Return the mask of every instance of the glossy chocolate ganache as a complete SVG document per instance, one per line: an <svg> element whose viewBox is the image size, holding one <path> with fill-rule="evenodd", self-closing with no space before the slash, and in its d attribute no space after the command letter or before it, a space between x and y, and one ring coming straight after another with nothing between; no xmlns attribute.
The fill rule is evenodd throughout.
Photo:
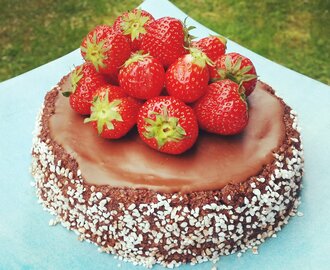
<svg viewBox="0 0 330 270"><path fill-rule="evenodd" d="M261 171L263 166L271 161L273 157L272 152L281 145L284 138L285 128L283 120L284 108L282 102L267 90L268 86L259 82L254 92L248 97L249 111L249 122L244 132L235 136L222 136L210 134L201 131L196 145L184 154L176 156L160 153L150 148L141 141L136 130L132 130L127 136L118 140L107 140L99 137L91 125L83 124L83 117L74 112L69 105L69 100L59 93L56 98L55 107L55 113L51 116L49 125L51 137L67 151L77 162L84 178L88 183L96 185L109 185L113 187L146 188L163 192L190 192L204 190L213 190L220 189L229 183L237 183L257 174ZM66 81L60 87L65 87Z"/></svg>

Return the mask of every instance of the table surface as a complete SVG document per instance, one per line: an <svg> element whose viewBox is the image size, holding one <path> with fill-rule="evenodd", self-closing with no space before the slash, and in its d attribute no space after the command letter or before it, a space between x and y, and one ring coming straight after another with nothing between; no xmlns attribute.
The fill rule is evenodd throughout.
<svg viewBox="0 0 330 270"><path fill-rule="evenodd" d="M22 75L0 83L0 167L2 172L0 178L0 269L146 269L123 262L110 255L99 253L93 244L78 241L75 234L61 226L49 227L48 222L53 217L47 212L43 211L35 196L35 191L31 184L33 180L29 172L32 134L36 117L40 109L45 93L55 85L63 75L82 62L79 51L75 50L71 53ZM274 238L269 239L259 247L259 255L254 255L249 251L239 258L235 255L221 257L216 264L218 269L330 269L330 206L329 192L330 188L329 166L330 162L330 87L268 60L229 40L228 51L236 51L250 58L254 63L261 80L272 86L281 97L298 113L305 153L305 175L303 180L302 203L299 210L305 215L291 218L289 224ZM166 15L183 19L188 16L166 0L147 0L141 6L158 18ZM214 33L189 17L188 24L196 26L193 35L203 37ZM186 265L178 269L211 269L214 264L210 262L194 266ZM158 265L154 269L164 269Z"/></svg>

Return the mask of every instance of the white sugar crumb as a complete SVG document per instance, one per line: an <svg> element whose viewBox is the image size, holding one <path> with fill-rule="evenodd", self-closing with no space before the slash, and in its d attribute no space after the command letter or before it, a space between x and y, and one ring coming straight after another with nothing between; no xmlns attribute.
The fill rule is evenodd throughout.
<svg viewBox="0 0 330 270"><path fill-rule="evenodd" d="M49 222L49 226L54 226L58 224L59 222L59 220L55 218L56 219L50 219Z"/></svg>
<svg viewBox="0 0 330 270"><path fill-rule="evenodd" d="M220 257L219 256L213 259L212 260L213 265L217 264L218 261L219 263Z"/></svg>
<svg viewBox="0 0 330 270"><path fill-rule="evenodd" d="M242 253L240 252L239 253L238 251L237 256L239 259L242 255Z"/></svg>
<svg viewBox="0 0 330 270"><path fill-rule="evenodd" d="M258 197L262 194L261 193L259 189L253 189L253 193Z"/></svg>
<svg viewBox="0 0 330 270"><path fill-rule="evenodd" d="M259 254L258 249L258 248L259 247L255 246L253 247L252 248L252 252L254 255L258 255Z"/></svg>
<svg viewBox="0 0 330 270"><path fill-rule="evenodd" d="M304 213L299 211L297 213L298 218L299 217L303 217L304 215Z"/></svg>
<svg viewBox="0 0 330 270"><path fill-rule="evenodd" d="M97 192L96 195L96 196L98 199L102 199L103 194L101 192Z"/></svg>
<svg viewBox="0 0 330 270"><path fill-rule="evenodd" d="M217 266L215 265L213 265L211 269L212 270L217 270Z"/></svg>
<svg viewBox="0 0 330 270"><path fill-rule="evenodd" d="M257 178L258 181L262 183L264 183L265 182L265 178Z"/></svg>

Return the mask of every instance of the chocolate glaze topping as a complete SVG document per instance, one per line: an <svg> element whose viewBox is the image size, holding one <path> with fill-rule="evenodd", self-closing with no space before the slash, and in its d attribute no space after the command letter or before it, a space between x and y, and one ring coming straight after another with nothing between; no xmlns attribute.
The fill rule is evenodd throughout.
<svg viewBox="0 0 330 270"><path fill-rule="evenodd" d="M241 134L234 136L222 136L210 134L201 131L196 145L186 153L178 156L163 154L150 148L140 140L136 130L132 130L126 137L118 140L106 140L98 136L91 126L83 123L83 117L77 114L70 108L68 99L59 94L56 99L55 114L51 116L49 125L52 138L77 160L80 169L84 178L88 183L96 185L109 185L115 187L146 188L158 191L171 192L190 192L204 190L214 190L222 188L229 183L239 183L256 174L262 170L263 166L273 160L272 152L281 145L284 138L285 130L283 119L284 107L280 100L266 90L266 85L258 83L254 92L248 97L249 109L249 122L247 127Z"/></svg>

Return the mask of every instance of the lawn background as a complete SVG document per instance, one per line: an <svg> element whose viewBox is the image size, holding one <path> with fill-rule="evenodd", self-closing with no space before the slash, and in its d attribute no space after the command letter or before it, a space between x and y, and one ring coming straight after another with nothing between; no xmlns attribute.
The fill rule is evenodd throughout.
<svg viewBox="0 0 330 270"><path fill-rule="evenodd" d="M330 85L330 26L330 0L299 0L287 1L283 0L247 1L223 0L172 0L172 2L193 18L213 30L267 58L322 82ZM28 1L12 0L0 0L1 13L0 22L0 81L6 80L57 58L79 47L82 38L94 25L106 23L111 24L120 13L133 8L140 4L141 0L108 0L88 1L68 0L64 1L32 0Z"/></svg>

